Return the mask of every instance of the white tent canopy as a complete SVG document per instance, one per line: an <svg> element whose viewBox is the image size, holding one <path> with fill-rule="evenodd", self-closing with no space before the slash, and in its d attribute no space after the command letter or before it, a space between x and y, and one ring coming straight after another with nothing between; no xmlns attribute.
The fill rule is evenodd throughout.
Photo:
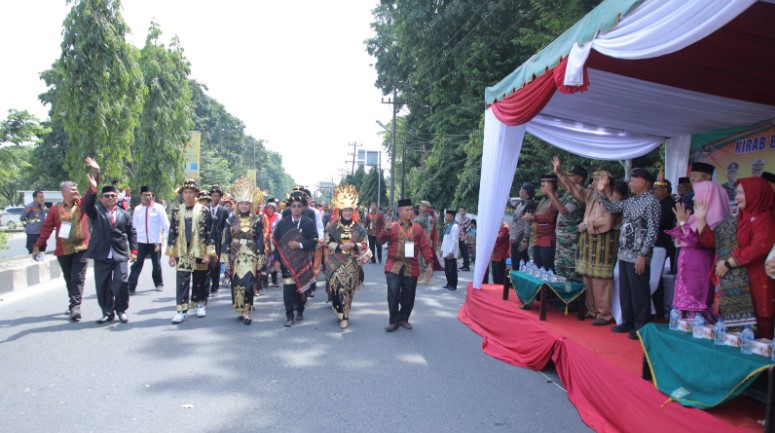
<svg viewBox="0 0 775 433"><path fill-rule="evenodd" d="M623 2L607 0L553 43L495 86L487 89L484 142L478 213L479 232L476 255L487 260L476 260L473 287L480 288L493 249L519 156L524 133L528 132L564 150L595 159L619 160L642 156L667 140L666 177L674 182L686 172L691 134L724 127L752 124L775 116L775 92L771 74L775 67L775 34L770 23L775 22L775 4L753 0L651 0ZM561 66L562 82L556 87L584 85L584 72L588 77L588 89L577 93L545 92L541 95L530 85L539 80L538 70L548 74ZM528 119L507 116L525 104L525 94L551 97L545 105ZM561 65L540 62L560 56L564 59ZM589 40L571 40L584 34L595 35ZM606 18L615 23L611 28L603 28Z"/></svg>

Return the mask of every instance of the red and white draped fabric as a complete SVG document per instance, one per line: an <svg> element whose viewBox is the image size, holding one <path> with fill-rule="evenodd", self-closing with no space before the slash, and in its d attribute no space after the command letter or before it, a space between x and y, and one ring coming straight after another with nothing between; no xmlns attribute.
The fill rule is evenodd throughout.
<svg viewBox="0 0 775 433"><path fill-rule="evenodd" d="M730 109L740 113L739 120L761 113L760 119L771 117L771 107L662 85L602 71L588 71L585 64L592 49L611 58L632 60L653 58L677 52L714 33L753 5L757 0L645 0L605 32L596 34L591 40L579 41L563 55L560 64L546 71L489 106L485 113L485 130L478 213L479 232L477 246L473 286L480 288L495 242L513 177L516 170L524 133L528 132L556 146L577 154L598 159L625 159L644 155L667 139L666 177L675 181L688 162L691 133L716 127L715 120L730 118ZM632 112L610 105L611 99L586 97L587 90L592 93L633 100ZM651 116L652 127L639 116ZM593 103L589 105L573 105L576 100ZM674 109L676 104L686 104L683 111ZM615 118L616 122L606 123L609 115ZM667 108L678 115L666 116ZM633 86L623 91L621 85Z"/></svg>

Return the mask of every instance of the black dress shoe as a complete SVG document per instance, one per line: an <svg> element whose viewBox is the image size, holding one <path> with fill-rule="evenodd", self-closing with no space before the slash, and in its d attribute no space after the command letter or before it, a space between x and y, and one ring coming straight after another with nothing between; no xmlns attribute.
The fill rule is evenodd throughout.
<svg viewBox="0 0 775 433"><path fill-rule="evenodd" d="M304 318L303 313L299 312L296 315L295 321L298 322L300 322L304 320Z"/></svg>
<svg viewBox="0 0 775 433"><path fill-rule="evenodd" d="M104 324L112 321L115 319L115 315L113 314L109 314L111 315L105 315L95 323L99 324Z"/></svg>
<svg viewBox="0 0 775 433"><path fill-rule="evenodd" d="M248 318L244 318L244 324L246 325L250 325L252 322L252 318L250 317L246 317Z"/></svg>
<svg viewBox="0 0 775 433"><path fill-rule="evenodd" d="M125 312L121 312L117 314L121 323L128 323L128 317L126 313Z"/></svg>
<svg viewBox="0 0 775 433"><path fill-rule="evenodd" d="M634 340L638 340L639 338L636 332L635 331L631 331L628 336L629 339Z"/></svg>
<svg viewBox="0 0 775 433"><path fill-rule="evenodd" d="M406 329L412 329L412 324L407 321L401 321L397 324Z"/></svg>
<svg viewBox="0 0 775 433"><path fill-rule="evenodd" d="M611 331L617 333L628 333L634 331L630 327L623 325L618 325L611 328Z"/></svg>
<svg viewBox="0 0 775 433"><path fill-rule="evenodd" d="M385 328L386 332L393 332L398 330L399 329L399 325L396 323L392 323L394 324L390 324Z"/></svg>
<svg viewBox="0 0 775 433"><path fill-rule="evenodd" d="M284 327L291 327L294 323L294 321L290 319L285 322Z"/></svg>

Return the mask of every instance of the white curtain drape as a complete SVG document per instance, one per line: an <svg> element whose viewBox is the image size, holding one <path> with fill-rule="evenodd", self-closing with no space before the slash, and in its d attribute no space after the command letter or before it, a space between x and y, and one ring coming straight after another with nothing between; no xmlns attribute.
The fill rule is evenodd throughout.
<svg viewBox="0 0 775 433"><path fill-rule="evenodd" d="M477 220L477 236L476 255L477 259L475 263L473 285L476 290L480 288L494 248L498 230L502 223L505 208L518 162L526 126L508 126L500 122L495 116L490 108L485 111L485 121L483 150Z"/></svg>
<svg viewBox="0 0 775 433"><path fill-rule="evenodd" d="M592 41L580 46L576 43L571 50L565 75L565 85L578 86L582 84L583 68L591 48L609 57L624 59L642 59L658 57L678 51L704 38L725 25L751 6L757 0L646 0L630 14L622 19L616 27L604 34L598 34Z"/></svg>
<svg viewBox="0 0 775 433"><path fill-rule="evenodd" d="M691 142L691 135L672 136L666 143L665 152L665 178L671 181L673 188L673 192L675 192L679 177L686 176L686 171L688 164Z"/></svg>
<svg viewBox="0 0 775 433"><path fill-rule="evenodd" d="M601 160L623 160L641 156L656 148L664 141L664 137L657 137L649 135L629 133L622 130L605 128L598 126L539 114L527 124L527 132L557 147L572 153L589 158Z"/></svg>

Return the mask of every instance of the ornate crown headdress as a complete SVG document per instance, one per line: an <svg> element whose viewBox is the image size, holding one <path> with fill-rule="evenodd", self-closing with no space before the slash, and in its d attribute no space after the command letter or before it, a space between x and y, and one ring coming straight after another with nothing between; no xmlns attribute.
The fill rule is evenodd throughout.
<svg viewBox="0 0 775 433"><path fill-rule="evenodd" d="M653 184L653 186L658 187L662 187L666 188L670 186L669 182L665 180L662 167L659 167L659 173L656 180Z"/></svg>
<svg viewBox="0 0 775 433"><path fill-rule="evenodd" d="M336 188L331 201L332 206L337 209L356 208L358 204L359 195L356 189L352 184L340 183Z"/></svg>
<svg viewBox="0 0 775 433"><path fill-rule="evenodd" d="M234 200L236 203L243 202L249 202L254 206L259 206L263 203L264 197L264 191L257 187L252 176L244 176L237 179L234 184Z"/></svg>
<svg viewBox="0 0 775 433"><path fill-rule="evenodd" d="M197 194L199 193L200 189L194 179L187 179L183 184L183 185L178 188L176 192L180 195L184 189L191 189L195 190Z"/></svg>

